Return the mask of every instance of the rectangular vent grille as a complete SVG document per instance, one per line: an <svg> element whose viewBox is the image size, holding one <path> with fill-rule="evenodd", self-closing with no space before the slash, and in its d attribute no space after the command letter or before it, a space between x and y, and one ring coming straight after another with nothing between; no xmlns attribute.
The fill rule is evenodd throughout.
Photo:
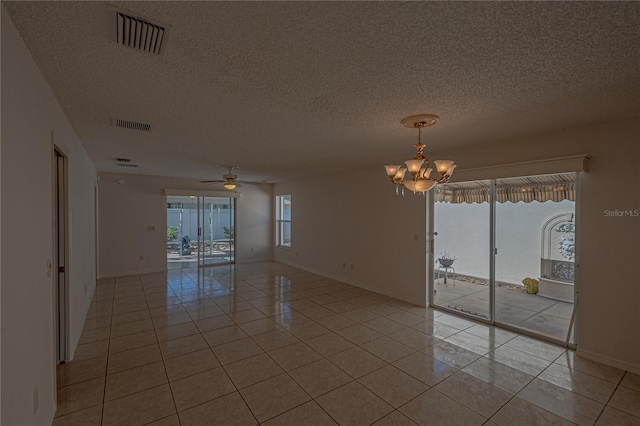
<svg viewBox="0 0 640 426"><path fill-rule="evenodd" d="M115 41L119 44L140 51L157 55L161 55L164 53L171 27L164 25L152 23L142 18L133 16L123 11L111 7L111 13L116 12L110 19L115 25L111 24L115 28L111 34L115 34Z"/></svg>
<svg viewBox="0 0 640 426"><path fill-rule="evenodd" d="M116 164L121 167L129 167L136 168L139 166L136 164L120 163Z"/></svg>
<svg viewBox="0 0 640 426"><path fill-rule="evenodd" d="M145 131L150 131L152 125L148 124L135 122L112 118L112 126L115 127L125 128L129 129Z"/></svg>
<svg viewBox="0 0 640 426"><path fill-rule="evenodd" d="M131 161L131 159L125 158L116 158L115 160L119 163L130 163Z"/></svg>

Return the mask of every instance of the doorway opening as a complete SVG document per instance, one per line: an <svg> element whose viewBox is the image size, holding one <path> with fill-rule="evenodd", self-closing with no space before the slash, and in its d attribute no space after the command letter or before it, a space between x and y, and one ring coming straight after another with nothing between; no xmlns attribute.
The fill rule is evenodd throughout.
<svg viewBox="0 0 640 426"><path fill-rule="evenodd" d="M190 268L194 267L235 263L235 198L197 196L167 196L167 269L173 269Z"/></svg>
<svg viewBox="0 0 640 426"><path fill-rule="evenodd" d="M65 362L68 357L68 264L68 206L67 157L55 147L54 169L54 247L53 266L55 278L54 282L55 304L56 358L59 363Z"/></svg>

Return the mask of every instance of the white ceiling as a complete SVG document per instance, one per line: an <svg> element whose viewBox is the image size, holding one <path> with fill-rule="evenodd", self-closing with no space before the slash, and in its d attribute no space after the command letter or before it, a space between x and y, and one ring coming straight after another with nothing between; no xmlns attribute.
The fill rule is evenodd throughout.
<svg viewBox="0 0 640 426"><path fill-rule="evenodd" d="M225 173L220 164L237 164L240 179L274 182L305 176L402 161L411 157L417 133L398 124L403 117L420 113L439 114L441 123L424 131L428 155L441 150L602 121L640 115L640 3L598 2L120 2L110 3L151 21L173 26L164 57L157 57L118 46L109 35L107 2L3 2L8 12L98 170L213 179ZM112 117L152 124L151 133L111 127ZM115 165L114 157L129 157L140 167L129 170Z"/></svg>

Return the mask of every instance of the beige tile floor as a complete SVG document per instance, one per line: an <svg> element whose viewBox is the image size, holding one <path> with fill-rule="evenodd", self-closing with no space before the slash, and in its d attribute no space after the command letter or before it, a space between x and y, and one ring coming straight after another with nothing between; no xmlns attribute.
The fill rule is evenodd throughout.
<svg viewBox="0 0 640 426"><path fill-rule="evenodd" d="M58 411L53 425L416 425L590 425L640 425L640 376L578 357L572 351L435 310L416 306L277 263L262 263L100 279L74 360L58 367Z"/></svg>

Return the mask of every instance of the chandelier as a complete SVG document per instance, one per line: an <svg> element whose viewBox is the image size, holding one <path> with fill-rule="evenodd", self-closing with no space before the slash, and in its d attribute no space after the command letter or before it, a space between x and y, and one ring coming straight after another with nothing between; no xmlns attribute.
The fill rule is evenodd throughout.
<svg viewBox="0 0 640 426"><path fill-rule="evenodd" d="M432 168L429 168L429 161L423 154L423 150L426 146L421 143L421 134L422 128L428 127L436 124L440 118L436 115L426 114L421 114L408 117L402 120L401 124L408 128L418 128L418 143L414 146L416 149L416 155L413 159L405 161L406 167L398 165L388 165L384 166L391 181L396 187L396 195L404 195L405 188L416 194L420 193L424 195L428 191L438 184L443 184L448 182L456 166L452 160L437 160L433 161L436 169L439 176L431 176ZM412 176L408 179L404 179L407 169Z"/></svg>

